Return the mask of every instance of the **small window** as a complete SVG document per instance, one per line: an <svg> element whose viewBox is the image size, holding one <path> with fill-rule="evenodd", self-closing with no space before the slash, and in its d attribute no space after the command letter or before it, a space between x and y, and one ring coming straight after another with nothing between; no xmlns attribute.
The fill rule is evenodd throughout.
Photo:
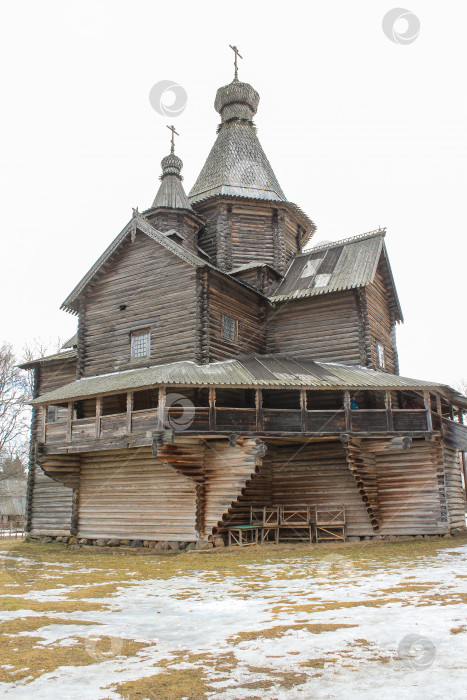
<svg viewBox="0 0 467 700"><path fill-rule="evenodd" d="M379 342L376 343L377 359L379 367L384 369L385 367L385 355L384 346Z"/></svg>
<svg viewBox="0 0 467 700"><path fill-rule="evenodd" d="M137 359L146 358L150 356L150 330L143 330L141 331L136 331L131 333L131 359Z"/></svg>
<svg viewBox="0 0 467 700"><path fill-rule="evenodd" d="M234 318L227 315L223 315L222 322L222 336L230 340L236 341L238 334L238 320Z"/></svg>
<svg viewBox="0 0 467 700"><path fill-rule="evenodd" d="M58 421L58 407L56 406L50 406L50 404L47 408L47 423L54 423Z"/></svg>

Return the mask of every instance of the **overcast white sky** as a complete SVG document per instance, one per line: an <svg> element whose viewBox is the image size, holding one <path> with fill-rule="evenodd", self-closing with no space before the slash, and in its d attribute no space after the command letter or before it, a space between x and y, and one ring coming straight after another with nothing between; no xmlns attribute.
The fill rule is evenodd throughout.
<svg viewBox="0 0 467 700"><path fill-rule="evenodd" d="M407 46L391 42L382 32L382 17L396 5L378 0L319 2L315 1L153 2L27 0L20 3L2 2L0 13L2 84L0 185L2 238L0 339L12 341L18 350L34 338L67 338L75 332L76 318L58 309L62 301L130 218L132 207L148 208L157 190L161 159L170 149L166 124L173 121L180 133L176 149L184 162L184 185L189 191L214 141L219 117L212 107L217 88L232 79L232 53L227 44L237 44L244 58L240 63L240 79L251 82L262 96L256 120L259 137L286 196L300 205L319 226L314 241L338 239L386 226L388 250L406 321L398 330L401 374L453 383L467 376L465 365L465 204L467 185L466 3L412 0L404 7L419 16L421 30L417 39ZM149 90L156 82L167 79L183 85L189 95L186 110L174 120L157 114L148 101Z"/></svg>

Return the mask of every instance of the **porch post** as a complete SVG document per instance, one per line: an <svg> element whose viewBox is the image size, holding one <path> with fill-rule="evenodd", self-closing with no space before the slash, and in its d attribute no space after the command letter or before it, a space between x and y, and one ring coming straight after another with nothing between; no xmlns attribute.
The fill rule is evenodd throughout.
<svg viewBox="0 0 467 700"><path fill-rule="evenodd" d="M165 414L166 392L166 387L159 387L158 404L158 430L164 430L165 426Z"/></svg>
<svg viewBox="0 0 467 700"><path fill-rule="evenodd" d="M72 438L72 428L73 406L73 402L68 402L67 424L66 436L66 440L67 442L71 442Z"/></svg>
<svg viewBox="0 0 467 700"><path fill-rule="evenodd" d="M307 395L306 390L300 390L300 398L301 418L302 432L307 432Z"/></svg>
<svg viewBox="0 0 467 700"><path fill-rule="evenodd" d="M385 402L386 414L387 426L388 432L394 432L394 419L392 409L392 399L390 391L385 391Z"/></svg>
<svg viewBox="0 0 467 700"><path fill-rule="evenodd" d="M263 429L263 412L262 397L262 393L261 389L257 389L255 394L256 412L256 431L260 433Z"/></svg>
<svg viewBox="0 0 467 700"><path fill-rule="evenodd" d="M43 405L42 407L41 405L41 439L42 443L46 443L46 431L47 417L48 407L47 405Z"/></svg>
<svg viewBox="0 0 467 700"><path fill-rule="evenodd" d="M216 431L216 391L215 387L210 387L209 390L209 430Z"/></svg>
<svg viewBox="0 0 467 700"><path fill-rule="evenodd" d="M424 404L426 412L427 428L429 432L432 432L433 428L432 424L431 409L431 404L430 395L428 391L424 391Z"/></svg>
<svg viewBox="0 0 467 700"><path fill-rule="evenodd" d="M352 427L351 415L350 402L350 392L345 390L344 395L344 400L345 420L345 424L347 432L351 431Z"/></svg>
<svg viewBox="0 0 467 700"><path fill-rule="evenodd" d="M100 438L101 432L101 424L102 408L103 402L102 397L97 397L96 400L96 416L95 431L95 435L96 439Z"/></svg>
<svg viewBox="0 0 467 700"><path fill-rule="evenodd" d="M134 399L133 392L127 392L126 399L126 433L131 435L132 429L132 415Z"/></svg>

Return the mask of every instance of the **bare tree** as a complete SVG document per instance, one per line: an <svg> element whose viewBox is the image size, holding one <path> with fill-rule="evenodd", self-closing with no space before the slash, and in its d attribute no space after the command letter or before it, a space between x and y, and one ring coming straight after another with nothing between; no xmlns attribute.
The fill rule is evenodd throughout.
<svg viewBox="0 0 467 700"><path fill-rule="evenodd" d="M0 454L4 454L5 450L24 439L28 429L28 385L25 375L16 365L16 359L11 344L3 343L0 347Z"/></svg>

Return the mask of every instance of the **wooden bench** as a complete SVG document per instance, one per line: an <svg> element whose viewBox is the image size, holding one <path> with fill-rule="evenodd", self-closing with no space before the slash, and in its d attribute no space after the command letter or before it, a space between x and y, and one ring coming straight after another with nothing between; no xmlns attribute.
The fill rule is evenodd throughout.
<svg viewBox="0 0 467 700"><path fill-rule="evenodd" d="M311 506L301 506L294 508L281 506L279 510L279 541L308 541L311 543L313 540L313 528L311 520Z"/></svg>
<svg viewBox="0 0 467 700"><path fill-rule="evenodd" d="M345 506L337 507L338 506L331 506L326 508L320 507L315 507L315 538L317 543L324 541L346 541L346 535Z"/></svg>

